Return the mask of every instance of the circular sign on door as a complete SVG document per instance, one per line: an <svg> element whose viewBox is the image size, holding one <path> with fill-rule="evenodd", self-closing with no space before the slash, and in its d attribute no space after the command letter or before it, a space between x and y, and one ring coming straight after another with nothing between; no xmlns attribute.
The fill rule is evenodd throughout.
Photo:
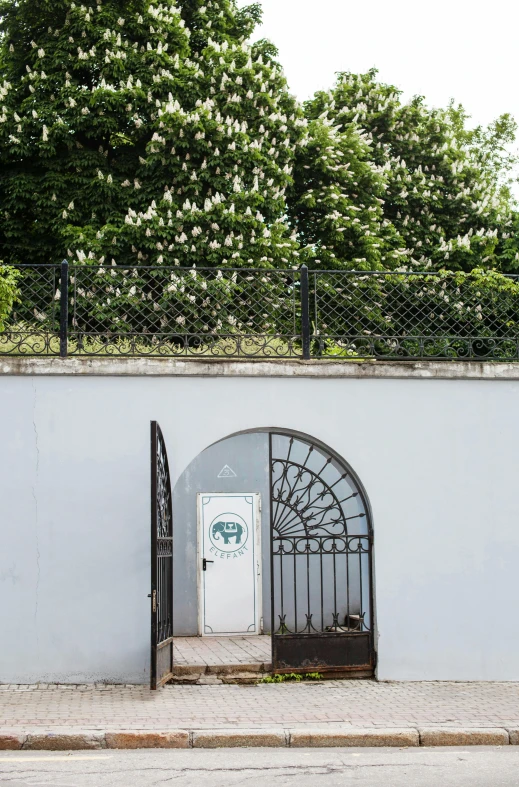
<svg viewBox="0 0 519 787"><path fill-rule="evenodd" d="M221 514L214 518L209 527L209 537L212 544L215 548L221 552L228 553L236 552L243 548L248 539L249 533L247 524L243 518L236 514L227 512Z"/></svg>

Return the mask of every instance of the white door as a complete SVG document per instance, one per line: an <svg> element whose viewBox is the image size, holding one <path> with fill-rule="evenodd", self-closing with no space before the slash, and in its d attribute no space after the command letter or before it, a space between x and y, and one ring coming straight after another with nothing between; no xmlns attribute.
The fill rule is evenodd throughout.
<svg viewBox="0 0 519 787"><path fill-rule="evenodd" d="M244 494L198 494L199 541L199 585L200 635L252 635L260 633L261 601L260 495L256 493Z"/></svg>

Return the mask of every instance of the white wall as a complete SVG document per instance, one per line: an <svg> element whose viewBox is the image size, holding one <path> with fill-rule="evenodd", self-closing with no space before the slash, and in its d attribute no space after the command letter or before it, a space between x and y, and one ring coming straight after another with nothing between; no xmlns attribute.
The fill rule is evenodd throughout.
<svg viewBox="0 0 519 787"><path fill-rule="evenodd" d="M352 465L366 488L373 511L375 534L375 585L380 679L403 680L519 680L519 498L517 482L519 439L519 382L502 380L374 379L292 379L285 377L212 377L18 376L0 374L0 682L116 680L126 682L147 681L149 663L149 421L156 418L163 428L175 479L206 446L232 433L258 427L286 428L308 433L329 445Z"/></svg>

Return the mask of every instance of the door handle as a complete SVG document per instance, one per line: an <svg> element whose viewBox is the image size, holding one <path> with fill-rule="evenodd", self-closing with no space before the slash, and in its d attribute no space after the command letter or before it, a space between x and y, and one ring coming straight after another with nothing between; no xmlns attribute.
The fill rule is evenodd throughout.
<svg viewBox="0 0 519 787"><path fill-rule="evenodd" d="M208 560L204 558L203 559L203 571L206 571L207 569L207 564L210 563L214 563L214 561L212 560Z"/></svg>

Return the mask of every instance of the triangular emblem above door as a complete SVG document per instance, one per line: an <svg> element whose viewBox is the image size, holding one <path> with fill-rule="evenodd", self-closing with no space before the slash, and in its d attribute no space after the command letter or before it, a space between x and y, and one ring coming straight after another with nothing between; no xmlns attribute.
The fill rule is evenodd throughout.
<svg viewBox="0 0 519 787"><path fill-rule="evenodd" d="M227 465L225 465L220 472L217 477L220 478L236 478L237 476L235 472Z"/></svg>

